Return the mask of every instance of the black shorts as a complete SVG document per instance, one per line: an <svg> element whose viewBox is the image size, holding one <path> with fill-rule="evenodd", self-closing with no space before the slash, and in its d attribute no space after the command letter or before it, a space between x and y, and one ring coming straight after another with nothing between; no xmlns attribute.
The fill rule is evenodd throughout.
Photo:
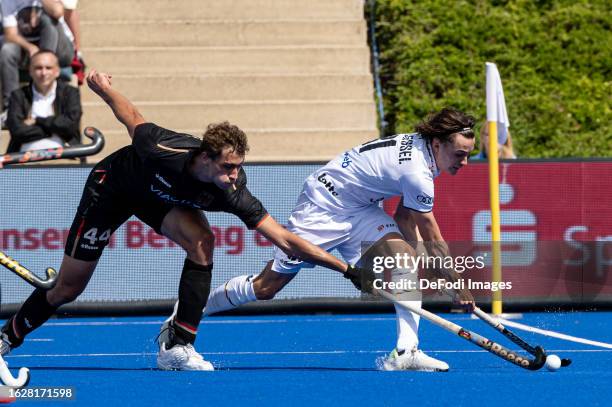
<svg viewBox="0 0 612 407"><path fill-rule="evenodd" d="M107 176L107 170L101 166L96 166L88 176L80 202L66 241L65 254L76 259L86 261L93 261L99 259L111 236L130 216L134 215L161 235L161 226L164 218L174 206L158 201L142 201L135 198L130 193L122 193L111 185Z"/></svg>

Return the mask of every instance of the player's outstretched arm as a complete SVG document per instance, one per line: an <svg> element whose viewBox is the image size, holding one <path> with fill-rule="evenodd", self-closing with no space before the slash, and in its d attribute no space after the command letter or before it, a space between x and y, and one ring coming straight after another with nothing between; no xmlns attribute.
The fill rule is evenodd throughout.
<svg viewBox="0 0 612 407"><path fill-rule="evenodd" d="M429 256L444 258L451 255L449 249L441 234L438 224L432 212L423 213L416 211L410 211L410 215L414 220L419 232L423 239ZM435 270L440 276L448 281L454 282L460 279L459 274L453 268L443 267ZM466 289L456 291L456 300L463 305L474 306L474 299L470 291Z"/></svg>
<svg viewBox="0 0 612 407"><path fill-rule="evenodd" d="M125 125L128 131L130 138L133 138L135 128L140 124L145 122L144 118L133 104L124 96L112 88L112 76L105 73L99 72L95 69L91 69L87 77L87 83L90 89L102 98L111 108L116 117L121 123Z"/></svg>
<svg viewBox="0 0 612 407"><path fill-rule="evenodd" d="M345 278L349 279L356 288L364 292L372 292L373 281L375 277L373 271L349 265L338 259L319 247L309 242L290 232L279 224L270 216L257 227L257 231L290 256L296 257L307 262L325 267L340 272Z"/></svg>
<svg viewBox="0 0 612 407"><path fill-rule="evenodd" d="M279 224L270 216L257 227L257 231L263 235L270 241L290 256L296 257L307 262L325 267L343 273L347 270L348 265L317 246L312 244L292 233Z"/></svg>

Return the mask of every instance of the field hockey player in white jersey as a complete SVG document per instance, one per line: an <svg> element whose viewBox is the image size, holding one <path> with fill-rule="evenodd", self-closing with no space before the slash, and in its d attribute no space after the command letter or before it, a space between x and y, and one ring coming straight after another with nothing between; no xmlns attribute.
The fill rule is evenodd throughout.
<svg viewBox="0 0 612 407"><path fill-rule="evenodd" d="M466 165L475 142L473 127L476 119L455 109L445 108L417 126L413 134L403 134L362 144L338 156L307 178L287 226L290 231L328 251L338 249L347 263L362 265L361 271L371 269L373 257L405 255L416 256L417 241L421 239L428 243L427 248L429 256L448 256L449 252L432 211L434 202L434 178L442 171L454 175ZM301 268L313 266L291 257L276 249L274 258L258 276L236 276L210 293L204 314L208 315L233 308L252 301L270 299L295 277ZM396 305L398 338L395 348L380 365L387 370L448 371L448 364L427 355L419 350L418 330L419 316ZM384 281L395 281L399 278L415 279L416 274L404 266L383 271ZM403 196L394 218L390 217L379 205L382 200L399 195ZM421 306L421 293L417 290L394 291L399 299ZM453 292L455 301L469 307L474 305L471 293L467 289ZM437 269L434 274L449 281L455 281L460 277L453 269ZM353 277L352 281L364 291L371 291L371 285ZM373 277L360 276L371 282Z"/></svg>

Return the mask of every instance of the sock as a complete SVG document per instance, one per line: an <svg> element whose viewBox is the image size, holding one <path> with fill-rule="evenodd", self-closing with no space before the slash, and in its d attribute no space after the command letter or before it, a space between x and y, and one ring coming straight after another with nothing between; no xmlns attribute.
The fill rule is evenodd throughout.
<svg viewBox="0 0 612 407"><path fill-rule="evenodd" d="M197 334L197 330L210 292L213 265L200 265L186 258L183 268L179 285L179 298L177 310L173 323L175 330L175 334L171 341L171 345L178 344L194 343Z"/></svg>
<svg viewBox="0 0 612 407"><path fill-rule="evenodd" d="M241 305L257 300L253 286L254 275L243 275L231 279L211 292L205 309L203 314L208 315L236 308Z"/></svg>
<svg viewBox="0 0 612 407"><path fill-rule="evenodd" d="M11 348L16 348L22 344L25 336L39 327L45 322L54 314L58 307L49 304L46 297L46 290L36 289L28 298L17 313L10 319L6 322L1 331L6 334L11 344Z"/></svg>
<svg viewBox="0 0 612 407"><path fill-rule="evenodd" d="M395 305L398 338L397 339L396 349L401 350L411 350L418 347L419 340L418 339L418 329L420 318L420 316L397 305ZM406 301L413 305L417 305L420 309L423 301Z"/></svg>

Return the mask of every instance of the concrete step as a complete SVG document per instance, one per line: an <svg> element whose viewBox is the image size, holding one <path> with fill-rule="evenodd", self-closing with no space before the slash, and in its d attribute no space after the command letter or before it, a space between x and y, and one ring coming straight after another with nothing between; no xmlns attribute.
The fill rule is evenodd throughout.
<svg viewBox="0 0 612 407"><path fill-rule="evenodd" d="M313 100L336 99L371 99L373 94L372 78L369 74L353 75L246 75L189 75L185 76L165 75L113 75L113 87L132 100L196 101L269 100ZM100 98L87 88L83 86L81 95L84 102L99 102Z"/></svg>
<svg viewBox="0 0 612 407"><path fill-rule="evenodd" d="M290 21L216 21L194 20L134 21L85 21L81 24L83 43L86 47L157 46L237 46L310 45L365 45L367 36L365 20L361 19L355 20L319 21L300 20Z"/></svg>
<svg viewBox="0 0 612 407"><path fill-rule="evenodd" d="M145 118L167 128L204 128L208 123L227 120L241 127L274 129L283 128L302 128L325 127L330 129L348 127L369 128L377 121L373 100L303 101L279 100L281 101L249 101L215 102L134 102ZM103 131L120 129L124 126L116 120L110 108L102 103L85 103L82 124L95 126Z"/></svg>
<svg viewBox="0 0 612 407"><path fill-rule="evenodd" d="M183 0L170 2L163 0L82 0L78 3L82 21L93 20L119 21L124 20L138 21L174 19L238 20L251 19L311 19L315 20L328 19L355 19L363 17L363 0L221 0Z"/></svg>
<svg viewBox="0 0 612 407"><path fill-rule="evenodd" d="M365 44L361 46L346 47L342 46L311 47L167 47L84 48L89 67L115 74L135 74L142 75L158 73L184 74L193 73L247 73L252 74L275 73L289 74L296 73L331 73L362 74L369 73L369 51Z"/></svg>
<svg viewBox="0 0 612 407"><path fill-rule="evenodd" d="M364 142L378 137L378 131L374 129L355 128L347 129L282 129L274 130L252 129L244 128L249 138L250 151L247 156L247 162L283 161L290 162L320 161L325 162L346 150ZM113 130L105 133L105 149L99 154L88 158L88 162L97 162L118 149L123 147L131 142L125 130ZM201 136L203 129L181 129L177 131L197 136Z"/></svg>

